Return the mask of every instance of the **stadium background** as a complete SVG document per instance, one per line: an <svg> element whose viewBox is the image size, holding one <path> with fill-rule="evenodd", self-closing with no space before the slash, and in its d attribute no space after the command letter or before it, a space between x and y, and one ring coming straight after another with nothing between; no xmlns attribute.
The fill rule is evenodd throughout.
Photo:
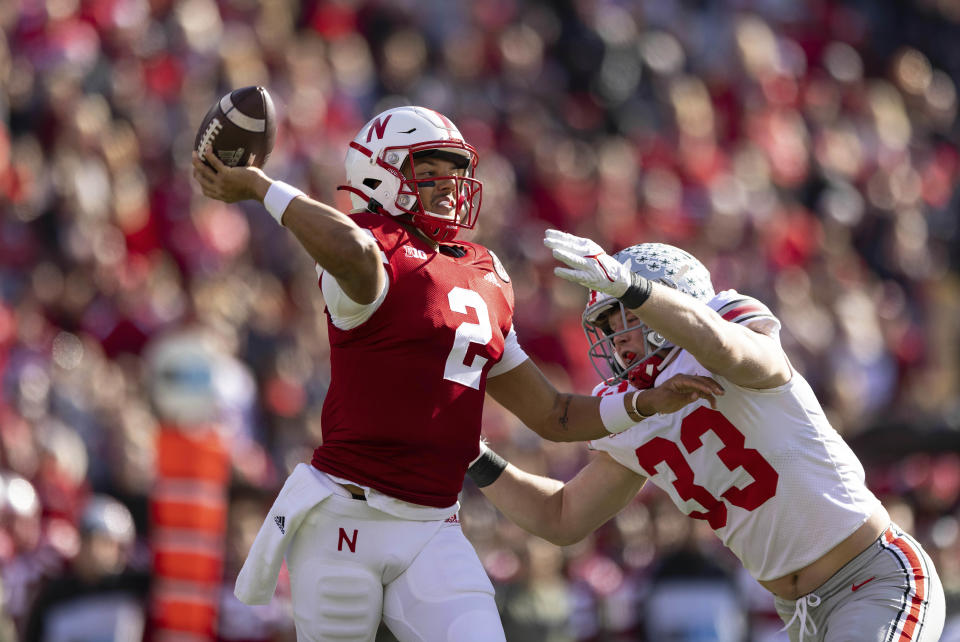
<svg viewBox="0 0 960 642"><path fill-rule="evenodd" d="M734 287L768 302L784 322L783 341L794 364L810 380L834 423L865 462L869 485L935 558L948 596L948 639L960 639L960 256L957 85L960 78L960 4L954 0L882 1L570 1L8 0L0 3L0 403L0 640L15 639L39 587L55 580L76 550L85 501L92 494L112 495L131 509L136 529L129 572L144 571L150 560L148 505L159 422L150 405L145 349L153 338L181 327L204 326L216 336L230 370L221 423L231 455L230 511L219 638L292 640L283 581L274 606L249 612L228 594L240 560L274 492L293 465L307 460L320 435L319 413L329 376L322 303L309 257L258 206L228 206L202 198L191 182L189 162L195 130L210 103L231 88L262 83L271 90L281 119L278 140L266 171L346 209L339 184L347 140L372 115L395 104L422 104L448 114L479 152L485 199L475 239L496 250L513 278L520 342L559 386L588 392L596 380L579 326L583 292L556 279L539 238L548 225L593 238L610 250L651 239L680 245L704 260L720 288ZM562 550L526 535L500 517L468 482L463 493L463 524L496 586L510 640L633 640L667 611L695 620L698 590L734 597L756 640L779 639L771 601L698 523L684 518L653 488L588 540ZM497 450L529 470L569 479L589 456L582 445L546 444L490 403L483 428ZM390 377L370 372L371 400Z"/></svg>

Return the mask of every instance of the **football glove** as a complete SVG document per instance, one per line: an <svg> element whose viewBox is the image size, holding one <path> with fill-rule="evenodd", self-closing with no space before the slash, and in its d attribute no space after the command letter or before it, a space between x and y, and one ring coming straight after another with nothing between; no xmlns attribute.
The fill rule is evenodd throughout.
<svg viewBox="0 0 960 642"><path fill-rule="evenodd" d="M570 267L556 267L553 272L559 277L617 298L623 296L633 283L631 270L625 265L620 263L610 256L594 241L557 230L549 229L545 231L544 245L552 250L553 257Z"/></svg>

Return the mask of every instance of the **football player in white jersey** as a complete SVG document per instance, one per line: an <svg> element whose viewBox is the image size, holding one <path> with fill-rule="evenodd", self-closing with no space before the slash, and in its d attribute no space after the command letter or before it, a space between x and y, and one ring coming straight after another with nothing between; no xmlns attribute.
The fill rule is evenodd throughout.
<svg viewBox="0 0 960 642"><path fill-rule="evenodd" d="M633 387L637 391L624 397L624 413L638 421L626 431L589 442L598 453L576 477L566 484L519 470L486 448L469 470L487 497L505 514L528 531L562 546L578 541L626 506L649 478L688 516L706 521L755 578L772 593L791 640L862 641L938 641L945 617L944 593L931 559L914 539L891 523L887 511L865 485L863 466L827 420L809 384L792 367L778 340L780 323L763 303L731 290L715 293L707 269L690 254L669 245L650 243L632 246L611 257L591 240L549 229L544 242L565 266L556 268L557 275L591 290L583 318L591 356L605 380L594 394L621 394ZM723 390L712 397L695 399L680 407L665 407L660 386L678 373L711 377Z"/></svg>

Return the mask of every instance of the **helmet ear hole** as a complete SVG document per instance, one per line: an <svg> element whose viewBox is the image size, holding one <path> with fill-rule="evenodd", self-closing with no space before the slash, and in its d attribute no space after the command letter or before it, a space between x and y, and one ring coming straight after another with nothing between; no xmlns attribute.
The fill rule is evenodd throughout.
<svg viewBox="0 0 960 642"><path fill-rule="evenodd" d="M371 189L376 189L380 185L382 181L372 178L368 178L363 180L363 184Z"/></svg>

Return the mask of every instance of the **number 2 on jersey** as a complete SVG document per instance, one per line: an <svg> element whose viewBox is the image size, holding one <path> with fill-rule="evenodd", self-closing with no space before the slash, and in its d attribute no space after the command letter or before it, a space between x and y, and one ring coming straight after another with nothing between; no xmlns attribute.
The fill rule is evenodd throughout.
<svg viewBox="0 0 960 642"><path fill-rule="evenodd" d="M443 379L451 380L475 389L479 389L483 367L487 361L486 357L475 355L469 365L464 362L471 343L486 345L493 337L486 303L478 292L458 287L454 287L448 294L448 301L451 309L455 312L466 314L468 308L473 308L477 315L478 323L463 322L456 329L454 344L446 360Z"/></svg>
<svg viewBox="0 0 960 642"><path fill-rule="evenodd" d="M752 482L743 488L731 487L722 493L721 497L732 505L748 511L754 510L776 494L779 475L757 450L745 447L745 436L719 412L705 407L700 407L682 420L681 427L681 442L688 453L693 453L702 446L702 435L711 430L725 446L717 452L717 456L729 470L733 471L741 467L753 478ZM706 520L715 531L727 524L727 508L723 500L715 498L706 488L694 483L694 473L678 444L661 437L656 437L635 450L638 462L650 476L657 474L656 466L664 462L676 476L673 485L681 499L686 501L694 500L706 510L689 512L690 517Z"/></svg>

